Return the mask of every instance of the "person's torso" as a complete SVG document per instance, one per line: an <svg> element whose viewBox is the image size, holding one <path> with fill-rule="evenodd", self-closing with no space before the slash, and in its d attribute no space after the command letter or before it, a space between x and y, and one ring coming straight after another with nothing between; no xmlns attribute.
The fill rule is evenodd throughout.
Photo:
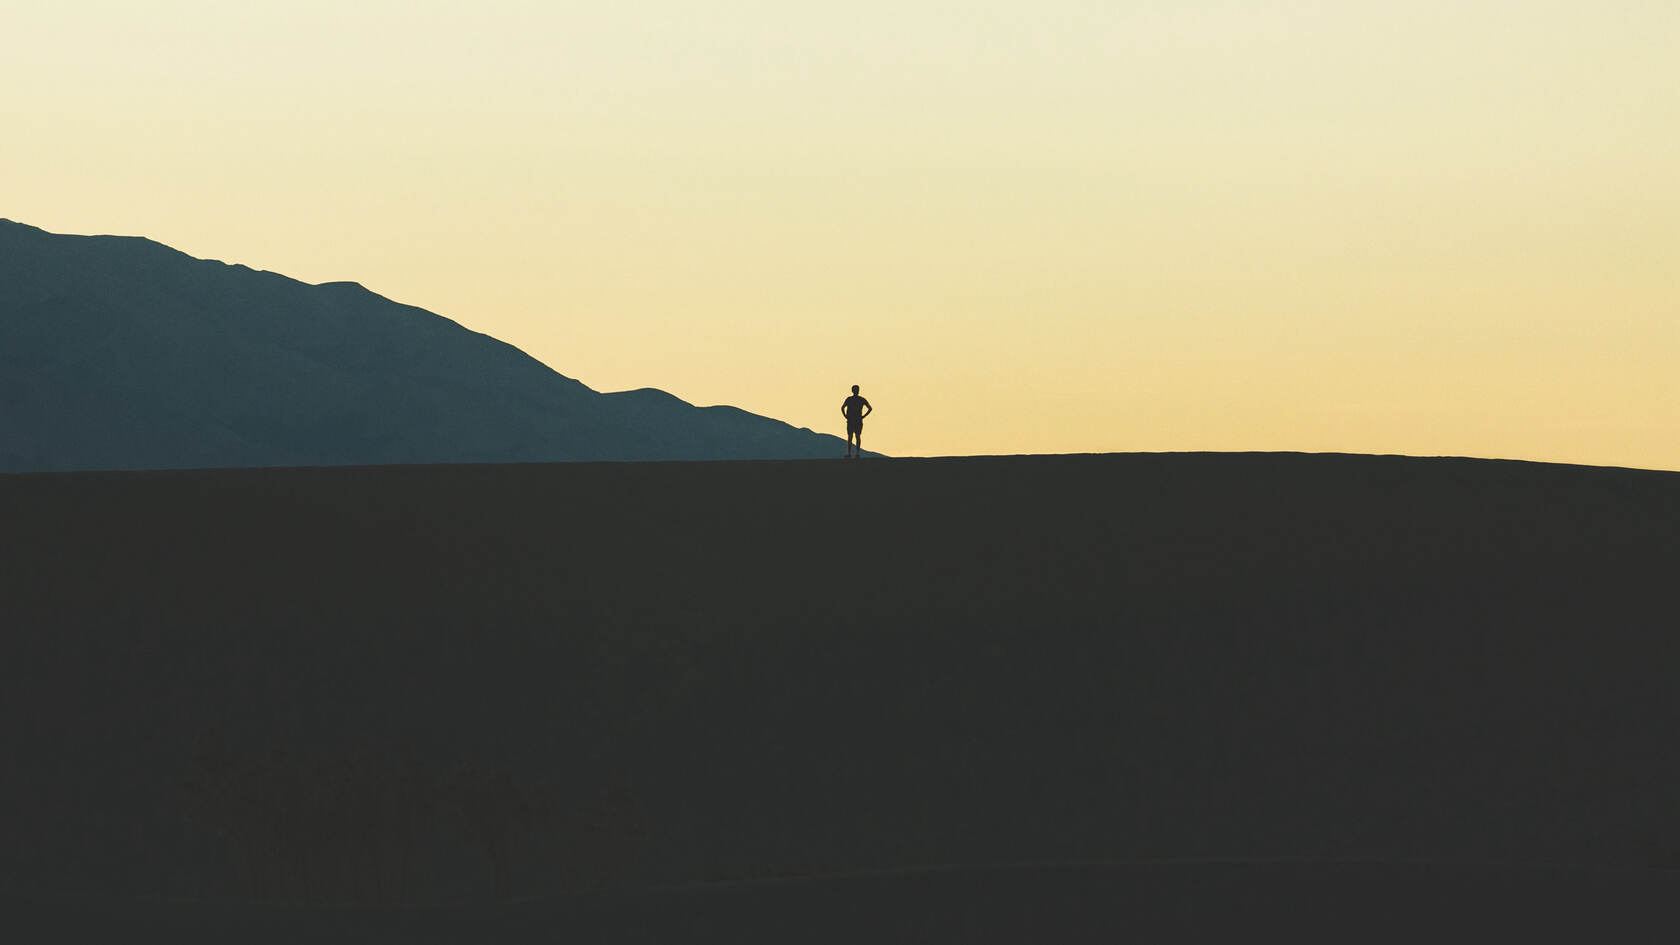
<svg viewBox="0 0 1680 945"><path fill-rule="evenodd" d="M845 400L843 406L843 412L847 419L854 422L861 422L863 409L867 402L862 396L852 395Z"/></svg>

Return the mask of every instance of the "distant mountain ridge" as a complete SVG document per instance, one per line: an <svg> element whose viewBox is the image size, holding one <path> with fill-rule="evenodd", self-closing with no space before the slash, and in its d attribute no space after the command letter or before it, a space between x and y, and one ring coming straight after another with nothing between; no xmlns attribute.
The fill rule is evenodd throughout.
<svg viewBox="0 0 1680 945"><path fill-rule="evenodd" d="M840 458L844 441L731 407L698 407L653 389L603 394L558 373L514 347L418 307L396 303L349 281L311 285L271 272L195 258L142 237L59 235L0 218L0 472L473 462Z"/></svg>

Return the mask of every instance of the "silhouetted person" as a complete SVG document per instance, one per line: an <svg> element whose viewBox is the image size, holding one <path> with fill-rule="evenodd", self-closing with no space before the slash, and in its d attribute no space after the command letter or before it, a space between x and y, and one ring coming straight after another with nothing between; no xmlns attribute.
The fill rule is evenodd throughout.
<svg viewBox="0 0 1680 945"><path fill-rule="evenodd" d="M847 422L847 458L861 457L861 438L863 418L872 412L872 407L866 399L859 395L859 385L852 385L852 395L843 401L841 411Z"/></svg>

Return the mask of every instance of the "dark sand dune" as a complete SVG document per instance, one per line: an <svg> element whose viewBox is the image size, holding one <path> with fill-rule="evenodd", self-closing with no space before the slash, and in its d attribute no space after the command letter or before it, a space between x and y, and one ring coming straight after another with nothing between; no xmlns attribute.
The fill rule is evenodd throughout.
<svg viewBox="0 0 1680 945"><path fill-rule="evenodd" d="M1297 942L1661 941L1676 926L1672 914L1680 878L1658 872L1451 864L1312 862L1213 862L1019 867L910 871L568 895L496 905L405 907L294 906L142 901L116 902L0 902L7 914L66 941L153 940L161 942L326 943L589 942L636 943L904 943L908 945L1133 941L1193 943L1261 939Z"/></svg>
<svg viewBox="0 0 1680 945"><path fill-rule="evenodd" d="M1444 906L1459 888L1438 872L1388 882L1383 868L1266 867L1272 861L1525 865L1479 873L1472 899L1537 910L1582 901L1582 915L1666 894L1680 851L1680 758L1674 577L1680 567L1680 476L1669 473L1473 460L1323 455L1177 454L834 462L501 465L0 476L6 628L1 659L0 887L26 898L464 902L539 896L495 921L585 922L555 891L605 886L597 904L668 884L940 866L1212 858L1248 867L1078 872L1129 904L1237 909L1274 880L1280 902L1339 902L1346 881L1396 915ZM935 911L970 902L1058 914L1058 880L957 870L986 891L926 900ZM416 813L349 840L351 798L413 783ZM888 915L921 880L865 882ZM692 907L727 926L732 898L707 895ZM831 879L787 895L837 896ZM1621 876L1601 901L1592 877ZM776 898L776 883L740 895Z"/></svg>

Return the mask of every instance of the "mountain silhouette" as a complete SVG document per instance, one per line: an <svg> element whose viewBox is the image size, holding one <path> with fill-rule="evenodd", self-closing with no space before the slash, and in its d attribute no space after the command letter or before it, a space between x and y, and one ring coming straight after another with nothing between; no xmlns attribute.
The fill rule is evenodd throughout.
<svg viewBox="0 0 1680 945"><path fill-rule="evenodd" d="M559 374L516 348L423 309L394 302L351 282L309 285L276 273L195 258L142 237L60 235L0 219L0 472L121 469L551 461L839 458L844 441L731 407L697 407L656 389L603 394Z"/></svg>

